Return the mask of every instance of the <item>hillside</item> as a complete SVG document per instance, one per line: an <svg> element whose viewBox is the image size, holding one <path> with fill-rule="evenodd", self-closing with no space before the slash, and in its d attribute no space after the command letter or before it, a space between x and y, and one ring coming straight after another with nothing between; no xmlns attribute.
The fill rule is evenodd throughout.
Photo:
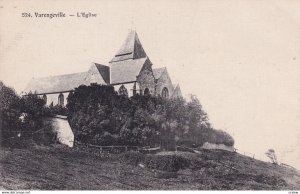
<svg viewBox="0 0 300 194"><path fill-rule="evenodd" d="M13 149L1 148L0 153L0 189L14 189L51 190L55 189L64 190L64 189L73 190L87 189L92 190L109 190L114 189L123 190L127 189L140 190L162 190L166 189L173 190L193 190L197 189L206 190L229 190L233 189L244 190L253 190L262 189L267 190L278 189L283 190L300 189L300 172L293 169L283 167L260 161L234 153L223 151L218 151L200 150L199 154L179 152L177 154L190 159L197 158L201 160L201 166L179 170L176 178L163 179L155 176L153 170L124 163L119 160L120 155L96 155L61 146L47 147L37 146L31 149ZM173 153L163 153L164 155L175 154Z"/></svg>

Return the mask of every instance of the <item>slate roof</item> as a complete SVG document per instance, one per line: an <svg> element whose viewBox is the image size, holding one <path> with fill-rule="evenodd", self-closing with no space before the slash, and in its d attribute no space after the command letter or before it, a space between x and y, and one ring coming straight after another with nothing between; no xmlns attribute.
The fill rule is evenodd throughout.
<svg viewBox="0 0 300 194"><path fill-rule="evenodd" d="M82 72L80 73L69 74L53 76L38 78L32 78L32 79L29 83L24 91L24 92L29 93L30 91L34 93L35 91L37 94L46 93L50 93L68 91L73 90L74 88L85 84L84 78L89 74L86 72Z"/></svg>
<svg viewBox="0 0 300 194"><path fill-rule="evenodd" d="M166 69L166 67L161 67L163 68L157 68L153 69L153 72L155 79L159 79L162 74Z"/></svg>
<svg viewBox="0 0 300 194"><path fill-rule="evenodd" d="M110 70L109 66L107 66L95 63L96 66L102 77L106 83L106 84L110 84Z"/></svg>
<svg viewBox="0 0 300 194"><path fill-rule="evenodd" d="M173 98L183 97L182 96L181 90L179 84L173 84L173 88L174 88L172 95L172 99Z"/></svg>
<svg viewBox="0 0 300 194"><path fill-rule="evenodd" d="M130 31L125 41L113 58L109 63L114 62L131 59L135 59L144 58L147 56L139 40L137 33L134 31Z"/></svg>
<svg viewBox="0 0 300 194"><path fill-rule="evenodd" d="M124 43L110 62L110 67L101 64L93 63L90 69L86 72L54 76L47 77L41 78L36 78L32 79L24 91L26 93L35 91L39 94L48 93L56 93L69 91L81 85L89 85L90 83L117 84L127 83L136 81L139 74L143 67L146 63L152 65L143 48L135 31L131 31L128 35ZM167 72L166 67L159 68L153 69L153 72L155 79L159 79L166 70ZM174 90L181 94L179 85L174 86Z"/></svg>
<svg viewBox="0 0 300 194"><path fill-rule="evenodd" d="M145 58L143 58L132 60L133 59L121 61L111 63L111 68L110 66L111 74L111 84L114 84L123 83L136 81L137 77L139 74L143 66L148 59L146 56Z"/></svg>
<svg viewBox="0 0 300 194"><path fill-rule="evenodd" d="M89 76L89 71L86 72L76 73L45 77L37 78L32 78L31 80L23 92L29 93L30 91L33 93L41 94L46 93L57 93L61 92L70 91L77 87L81 85L89 85L89 79L85 79ZM109 67L104 65L93 63L90 69L95 65L100 74L105 82L109 84Z"/></svg>

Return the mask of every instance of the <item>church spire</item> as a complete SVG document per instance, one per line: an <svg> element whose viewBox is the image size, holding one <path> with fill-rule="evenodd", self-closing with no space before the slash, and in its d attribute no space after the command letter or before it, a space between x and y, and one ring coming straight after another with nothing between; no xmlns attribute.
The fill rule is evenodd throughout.
<svg viewBox="0 0 300 194"><path fill-rule="evenodd" d="M129 59L136 59L143 58L147 57L147 56L140 42L137 34L135 31L131 30L127 36L126 40L110 62L110 63L114 62L121 61Z"/></svg>

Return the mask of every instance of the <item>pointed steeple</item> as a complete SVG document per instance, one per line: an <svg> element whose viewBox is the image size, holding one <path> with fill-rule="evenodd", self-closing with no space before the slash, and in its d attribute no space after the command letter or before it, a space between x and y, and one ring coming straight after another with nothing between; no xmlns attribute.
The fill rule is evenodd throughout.
<svg viewBox="0 0 300 194"><path fill-rule="evenodd" d="M131 30L127 36L126 40L110 62L110 63L113 62L121 61L129 59L136 59L143 58L147 57L147 56L140 42L137 34L135 31Z"/></svg>

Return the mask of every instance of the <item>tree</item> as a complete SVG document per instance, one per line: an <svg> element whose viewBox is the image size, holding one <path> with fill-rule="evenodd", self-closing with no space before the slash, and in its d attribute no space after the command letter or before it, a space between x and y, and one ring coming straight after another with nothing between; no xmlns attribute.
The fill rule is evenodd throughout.
<svg viewBox="0 0 300 194"><path fill-rule="evenodd" d="M270 149L265 153L267 157L271 160L272 163L278 165L277 156L276 158L275 150L274 149Z"/></svg>
<svg viewBox="0 0 300 194"><path fill-rule="evenodd" d="M68 97L68 102L67 106L69 113L69 121L75 136L75 140L84 143L95 143L99 145L121 145L144 146L160 146L165 150L175 149L176 144L181 145L192 146L196 147L201 146L206 142L215 143L222 143L226 145L233 145L234 141L227 133L211 128L207 115L196 96L191 96L189 102L182 98L172 99L167 99L149 95L145 96L139 95L135 95L129 98L126 96L121 96L117 94L112 86L98 85L93 85L89 86L81 86L75 89Z"/></svg>
<svg viewBox="0 0 300 194"><path fill-rule="evenodd" d="M56 135L52 129L51 125L43 123L43 117L47 115L47 113L45 110L45 103L43 99L34 94L29 94L25 96L19 97L13 89L4 85L0 80L0 134L1 144L4 146L12 146L19 145L20 140L25 140L25 145L27 145L26 140L33 139L33 131L37 131L43 128L44 130L48 131L47 135L37 134L36 132L35 141L41 143L52 143Z"/></svg>
<svg viewBox="0 0 300 194"><path fill-rule="evenodd" d="M19 97L13 89L4 85L4 84L1 80L0 83L0 139L5 139L10 137L13 135L11 131L13 129L18 129L20 126L20 122L19 118L20 114L19 105Z"/></svg>
<svg viewBox="0 0 300 194"><path fill-rule="evenodd" d="M34 94L29 94L25 96L20 97L19 106L20 112L25 113L26 113L25 121L23 125L23 130L27 130L34 131L39 130L43 125L43 116L45 116L46 115L45 102L42 98Z"/></svg>

